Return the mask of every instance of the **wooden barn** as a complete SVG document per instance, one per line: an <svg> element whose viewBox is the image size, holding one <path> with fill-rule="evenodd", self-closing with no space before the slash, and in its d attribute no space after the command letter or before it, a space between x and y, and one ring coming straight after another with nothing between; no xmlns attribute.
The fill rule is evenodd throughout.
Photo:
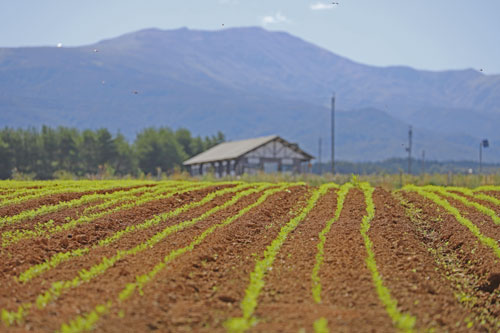
<svg viewBox="0 0 500 333"><path fill-rule="evenodd" d="M278 172L283 172L298 173L306 171L311 161L314 157L299 148L297 144L290 143L276 135L268 136L238 141L226 142L220 144L187 160L183 163L188 169L192 176L202 175L208 173L214 173L218 177L222 177L228 175L237 176L245 173L252 174L262 171L267 173Z"/></svg>

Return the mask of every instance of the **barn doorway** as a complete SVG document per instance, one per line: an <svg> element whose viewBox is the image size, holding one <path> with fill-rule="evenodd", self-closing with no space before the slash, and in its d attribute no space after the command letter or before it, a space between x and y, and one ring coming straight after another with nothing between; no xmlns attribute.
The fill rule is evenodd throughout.
<svg viewBox="0 0 500 333"><path fill-rule="evenodd" d="M265 173L273 173L278 172L279 167L279 163L277 162L264 162L263 165L263 169Z"/></svg>

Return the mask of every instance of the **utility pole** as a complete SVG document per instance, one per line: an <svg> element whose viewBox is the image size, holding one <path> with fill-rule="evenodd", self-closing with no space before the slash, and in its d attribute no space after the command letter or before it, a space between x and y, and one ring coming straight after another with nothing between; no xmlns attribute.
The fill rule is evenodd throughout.
<svg viewBox="0 0 500 333"><path fill-rule="evenodd" d="M319 140L318 151L318 157L319 175L323 174L322 173L322 143L322 139L320 136Z"/></svg>
<svg viewBox="0 0 500 333"><path fill-rule="evenodd" d="M335 173L335 94L334 92L331 101L331 151L332 171L333 176Z"/></svg>
<svg viewBox="0 0 500 333"><path fill-rule="evenodd" d="M482 148L488 148L489 146L489 141L486 139L485 139L480 142L479 153L479 174L481 174L482 170Z"/></svg>
<svg viewBox="0 0 500 333"><path fill-rule="evenodd" d="M425 174L425 150L422 150L422 174Z"/></svg>
<svg viewBox="0 0 500 333"><path fill-rule="evenodd" d="M479 146L479 174L483 173L482 172L482 143L483 145L482 141Z"/></svg>
<svg viewBox="0 0 500 333"><path fill-rule="evenodd" d="M411 163L412 145L412 137L413 133L412 130L412 126L409 127L408 138L408 147L407 145L406 150L408 153L408 174L411 174Z"/></svg>

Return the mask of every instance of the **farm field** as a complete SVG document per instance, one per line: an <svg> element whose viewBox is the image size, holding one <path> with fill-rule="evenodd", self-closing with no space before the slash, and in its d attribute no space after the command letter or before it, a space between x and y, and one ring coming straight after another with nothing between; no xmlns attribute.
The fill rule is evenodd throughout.
<svg viewBox="0 0 500 333"><path fill-rule="evenodd" d="M393 192L354 180L342 185L330 183L315 187L300 183L195 182L189 181L72 181L30 182L0 181L0 332L80 332L92 330L100 332L394 332L402 331L500 332L500 186L485 186L474 189L409 185Z"/></svg>

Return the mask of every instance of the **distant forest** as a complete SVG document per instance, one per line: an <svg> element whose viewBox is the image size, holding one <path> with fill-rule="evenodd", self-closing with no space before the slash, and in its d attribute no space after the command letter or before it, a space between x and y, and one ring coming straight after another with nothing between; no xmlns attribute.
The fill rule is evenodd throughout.
<svg viewBox="0 0 500 333"><path fill-rule="evenodd" d="M389 174L408 173L408 158L392 158L381 161L365 162L358 162L338 161L335 166L336 172L342 174L358 174L362 175L375 174ZM450 172L456 174L467 174L471 172L476 175L479 171L479 163L475 161L424 161L417 159L412 159L412 165L411 174L418 175L423 173L432 174L446 174ZM320 164L317 163L312 165L312 173L317 174L331 172L331 162ZM482 168L482 173L487 174L500 173L500 164L483 163Z"/></svg>
<svg viewBox="0 0 500 333"><path fill-rule="evenodd" d="M183 161L220 143L225 141L225 135L220 132L208 137L192 136L189 130L182 128L175 131L167 127L155 128L147 128L138 133L134 141L130 143L121 133L113 134L105 128L94 130L80 130L73 128L62 127L52 128L44 125L41 129L19 129L5 128L0 131L0 179L42 179L67 178L128 176L135 177L150 174L156 176L159 172L170 174L176 171L181 171ZM400 172L407 173L408 160L404 158L395 158L376 162L357 162L337 161L336 172L343 174L396 174ZM425 173L468 173L470 168L475 175L478 171L478 162L448 162L426 161L424 165L421 160L412 160L412 174L421 174L425 166ZM330 172L332 163L313 163L311 172L318 174ZM483 166L483 173L500 173L500 164L485 164Z"/></svg>
<svg viewBox="0 0 500 333"><path fill-rule="evenodd" d="M55 128L44 126L40 129L17 129L5 128L0 131L0 179L17 178L48 179L65 177L81 177L106 174L108 176L125 176L129 175L135 177L145 174L155 175L159 172L171 172L175 170L181 170L182 162L188 158L224 141L224 134L220 132L210 137L193 137L188 129L179 129L175 131L165 127L157 128L147 128L138 133L133 143L129 143L121 133L113 135L107 129L87 130L80 131L74 128L59 127Z"/></svg>

